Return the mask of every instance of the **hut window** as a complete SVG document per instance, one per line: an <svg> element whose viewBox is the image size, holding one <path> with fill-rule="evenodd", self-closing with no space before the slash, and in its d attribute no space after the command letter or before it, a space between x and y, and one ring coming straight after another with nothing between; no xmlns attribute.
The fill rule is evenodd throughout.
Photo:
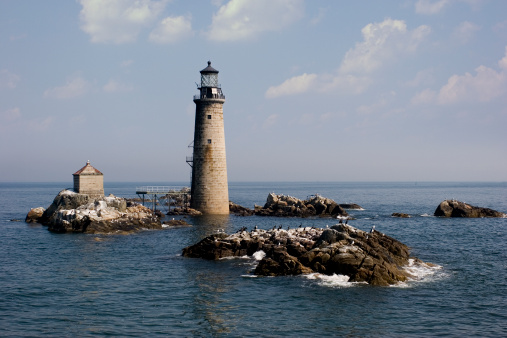
<svg viewBox="0 0 507 338"><path fill-rule="evenodd" d="M211 141L213 140L209 139L207 140L208 144L211 144L213 142Z"/></svg>
<svg viewBox="0 0 507 338"><path fill-rule="evenodd" d="M207 118L210 119L212 118L212 115L207 115Z"/></svg>

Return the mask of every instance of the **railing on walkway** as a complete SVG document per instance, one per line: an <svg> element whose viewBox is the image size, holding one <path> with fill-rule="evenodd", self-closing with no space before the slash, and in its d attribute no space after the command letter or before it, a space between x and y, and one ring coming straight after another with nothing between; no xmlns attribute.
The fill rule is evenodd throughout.
<svg viewBox="0 0 507 338"><path fill-rule="evenodd" d="M166 186L144 186L140 187L136 187L136 194L169 194L167 193L176 194L181 193L181 194L189 192L186 192L182 191L184 187Z"/></svg>

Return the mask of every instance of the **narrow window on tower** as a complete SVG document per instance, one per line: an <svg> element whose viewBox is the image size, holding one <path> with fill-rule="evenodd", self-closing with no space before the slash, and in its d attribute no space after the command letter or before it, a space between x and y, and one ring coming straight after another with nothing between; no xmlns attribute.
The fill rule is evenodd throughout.
<svg viewBox="0 0 507 338"><path fill-rule="evenodd" d="M212 118L212 115L207 115L207 118L210 119Z"/></svg>
<svg viewBox="0 0 507 338"><path fill-rule="evenodd" d="M212 140L210 139L207 140L209 145L210 144L212 143Z"/></svg>

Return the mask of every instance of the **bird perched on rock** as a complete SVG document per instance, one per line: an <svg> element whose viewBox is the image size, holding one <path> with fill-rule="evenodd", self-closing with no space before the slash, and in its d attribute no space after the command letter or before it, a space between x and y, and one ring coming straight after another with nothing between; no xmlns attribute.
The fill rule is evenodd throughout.
<svg viewBox="0 0 507 338"><path fill-rule="evenodd" d="M374 233L375 229L375 225L373 225L371 229L370 233Z"/></svg>

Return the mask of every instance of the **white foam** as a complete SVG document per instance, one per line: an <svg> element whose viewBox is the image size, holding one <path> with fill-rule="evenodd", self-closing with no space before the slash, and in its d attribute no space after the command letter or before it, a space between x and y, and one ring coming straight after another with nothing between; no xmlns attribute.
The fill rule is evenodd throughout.
<svg viewBox="0 0 507 338"><path fill-rule="evenodd" d="M435 216L425 213L420 216L424 217L433 217Z"/></svg>
<svg viewBox="0 0 507 338"><path fill-rule="evenodd" d="M396 287L411 287L419 283L423 283L430 282L441 279L447 277L447 273L443 272L443 267L439 265L428 264L420 261L417 261L413 259L409 259L409 264L403 269L412 276L408 278L406 282L401 282L391 286Z"/></svg>
<svg viewBox="0 0 507 338"><path fill-rule="evenodd" d="M355 286L359 284L364 284L366 283L349 282L350 277L345 275L340 275L334 274L330 276L318 273L313 273L311 274L304 275L307 279L314 280L320 285L323 286L337 288L350 287Z"/></svg>
<svg viewBox="0 0 507 338"><path fill-rule="evenodd" d="M266 255L267 254L263 251L262 250L255 252L252 256L255 260L259 261L263 259Z"/></svg>

